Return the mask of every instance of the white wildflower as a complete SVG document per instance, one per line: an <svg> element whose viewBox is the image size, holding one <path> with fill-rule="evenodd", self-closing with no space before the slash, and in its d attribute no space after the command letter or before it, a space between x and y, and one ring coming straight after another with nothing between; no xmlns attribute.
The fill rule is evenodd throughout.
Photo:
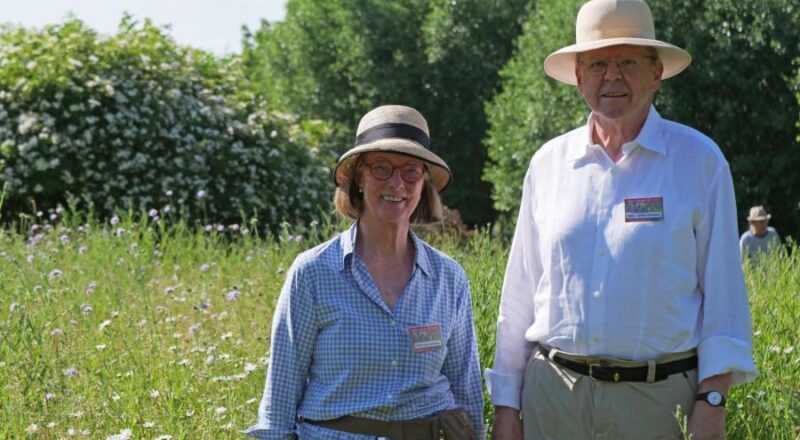
<svg viewBox="0 0 800 440"><path fill-rule="evenodd" d="M106 437L106 440L130 440L132 437L132 430L126 428L119 432L121 433L116 434Z"/></svg>

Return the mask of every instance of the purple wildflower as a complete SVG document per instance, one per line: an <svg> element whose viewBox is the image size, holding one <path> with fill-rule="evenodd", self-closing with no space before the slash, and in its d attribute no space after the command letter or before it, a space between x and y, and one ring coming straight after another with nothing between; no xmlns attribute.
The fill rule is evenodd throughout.
<svg viewBox="0 0 800 440"><path fill-rule="evenodd" d="M240 295L240 291L236 290L231 290L233 291L228 292L225 297L226 301L235 301Z"/></svg>

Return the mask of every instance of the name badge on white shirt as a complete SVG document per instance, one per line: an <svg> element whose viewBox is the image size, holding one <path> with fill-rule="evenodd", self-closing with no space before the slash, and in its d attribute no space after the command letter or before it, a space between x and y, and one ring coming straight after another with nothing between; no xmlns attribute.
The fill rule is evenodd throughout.
<svg viewBox="0 0 800 440"><path fill-rule="evenodd" d="M648 197L646 198L630 198L624 199L625 207L625 222L639 222L662 221L664 218L663 197Z"/></svg>
<svg viewBox="0 0 800 440"><path fill-rule="evenodd" d="M433 351L437 350L443 346L443 341L441 331L441 326L437 324L414 327L408 329L412 344L412 353L419 353Z"/></svg>

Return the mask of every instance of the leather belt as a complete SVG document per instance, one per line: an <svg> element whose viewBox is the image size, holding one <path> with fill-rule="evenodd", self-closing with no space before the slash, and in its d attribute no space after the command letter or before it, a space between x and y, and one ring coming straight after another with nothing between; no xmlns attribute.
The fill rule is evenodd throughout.
<svg viewBox="0 0 800 440"><path fill-rule="evenodd" d="M595 359L584 361L579 361L565 358L557 351L551 356L552 348L538 344L538 348L545 357L550 359L555 363L563 367L596 380L612 382L628 381L637 382L655 382L667 379L670 375L691 370L697 367L698 361L697 356L693 355L683 359L646 366L632 367L609 366L607 361ZM654 374L649 369L654 368ZM648 381L649 372L651 377Z"/></svg>
<svg viewBox="0 0 800 440"><path fill-rule="evenodd" d="M352 416L344 416L337 419L318 421L301 418L299 421L335 430L356 434L384 437L394 440L439 440L439 424L437 418L403 421L385 421Z"/></svg>

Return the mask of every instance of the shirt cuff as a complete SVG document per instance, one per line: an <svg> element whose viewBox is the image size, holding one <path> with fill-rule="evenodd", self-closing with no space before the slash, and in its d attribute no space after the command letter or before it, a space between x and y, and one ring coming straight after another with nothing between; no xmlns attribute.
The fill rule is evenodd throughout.
<svg viewBox="0 0 800 440"><path fill-rule="evenodd" d="M487 388L491 397L492 404L495 406L505 406L520 410L521 406L521 394L523 378L515 375L494 371L488 368L484 371Z"/></svg>
<svg viewBox="0 0 800 440"><path fill-rule="evenodd" d="M698 382L701 382L709 377L730 372L732 376L732 386L742 384L754 380L759 374L752 357L751 346L738 339L719 336L709 338L701 342L697 348L699 365L698 370Z"/></svg>

